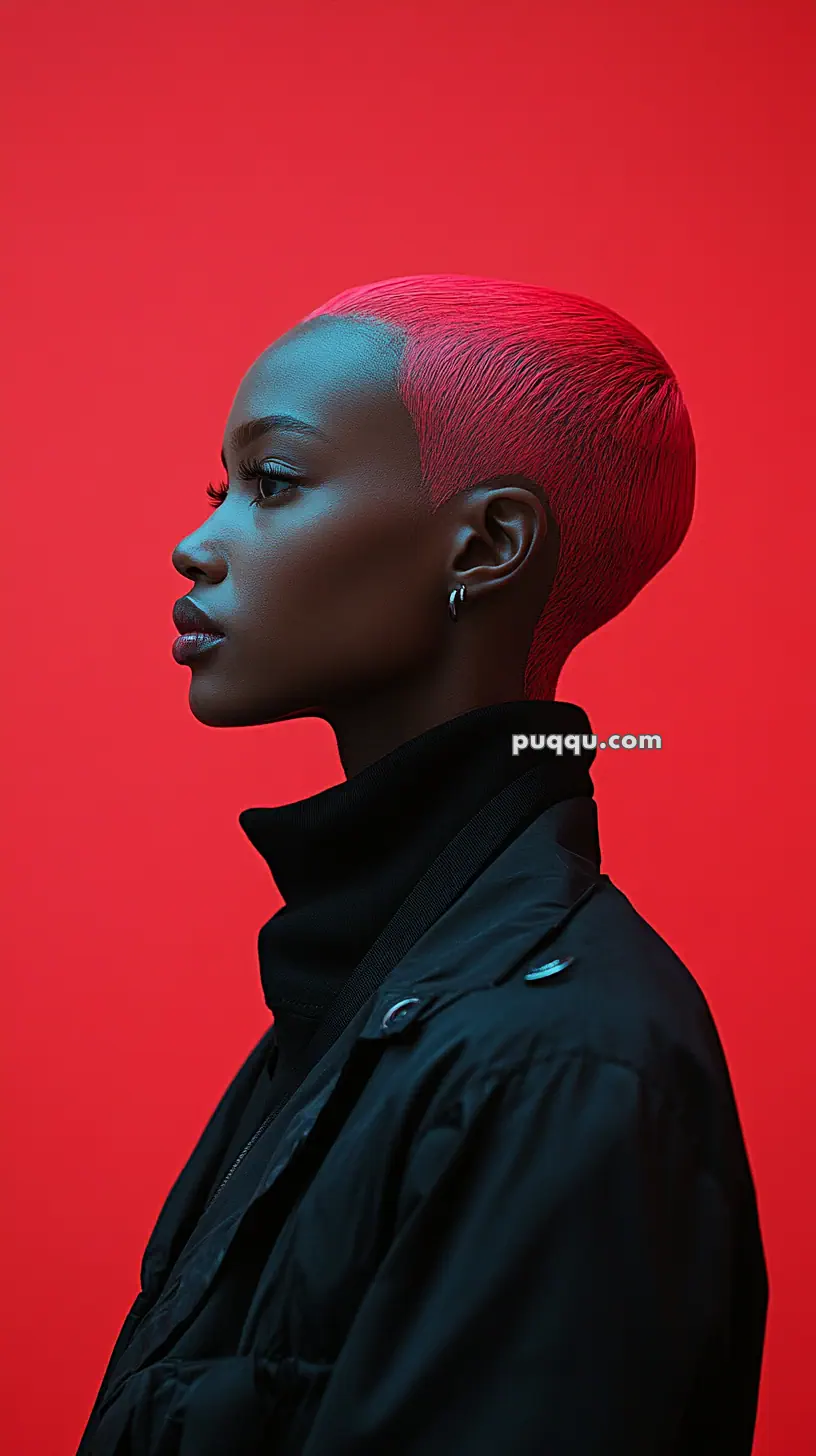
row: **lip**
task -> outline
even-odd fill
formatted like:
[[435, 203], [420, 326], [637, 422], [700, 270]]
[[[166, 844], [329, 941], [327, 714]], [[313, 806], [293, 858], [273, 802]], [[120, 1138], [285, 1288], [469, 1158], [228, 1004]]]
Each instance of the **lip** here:
[[173, 622], [180, 634], [196, 634], [222, 638], [225, 634], [222, 627], [188, 596], [177, 601], [174, 605], [172, 613]]
[[172, 646], [172, 655], [176, 662], [183, 665], [188, 663], [215, 648], [226, 639], [222, 636], [216, 636], [211, 634], [187, 633], [176, 638]]

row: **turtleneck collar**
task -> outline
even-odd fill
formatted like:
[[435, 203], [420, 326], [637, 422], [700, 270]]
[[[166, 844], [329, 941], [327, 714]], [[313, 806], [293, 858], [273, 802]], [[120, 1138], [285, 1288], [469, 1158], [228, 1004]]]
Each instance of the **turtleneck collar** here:
[[[306, 798], [271, 808], [246, 808], [239, 816], [239, 825], [265, 861], [288, 908], [306, 904], [328, 892], [335, 894], [370, 871], [378, 871], [393, 848], [402, 854], [409, 845], [424, 850], [432, 837], [442, 846], [479, 807], [516, 776], [549, 758], [555, 777], [571, 793], [593, 793], [588, 771], [596, 751], [556, 756], [545, 749], [528, 748], [512, 756], [512, 734], [591, 734], [591, 726], [582, 708], [561, 701], [523, 700], [476, 708], [433, 727], [402, 744], [350, 778]], [[426, 857], [417, 855], [417, 879], [427, 866]]]
[[259, 959], [265, 999], [275, 1017], [280, 1060], [296, 1053], [296, 1043], [311, 1031], [343, 983], [433, 859], [472, 815], [514, 778], [542, 763], [551, 767], [553, 784], [548, 803], [594, 793], [589, 771], [596, 750], [558, 755], [542, 747], [511, 752], [512, 735], [591, 734], [585, 711], [571, 703], [548, 700], [523, 700], [494, 704], [468, 711], [403, 743], [349, 779], [299, 801], [270, 808], [246, 808], [239, 816], [239, 825], [266, 862], [285, 903], [259, 931]]

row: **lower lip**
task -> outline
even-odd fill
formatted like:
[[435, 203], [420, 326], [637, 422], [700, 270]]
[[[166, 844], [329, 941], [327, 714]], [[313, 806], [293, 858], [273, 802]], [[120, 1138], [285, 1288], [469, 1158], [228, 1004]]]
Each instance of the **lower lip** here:
[[225, 640], [223, 635], [188, 633], [177, 637], [172, 644], [172, 655], [176, 662], [184, 664], [208, 651]]

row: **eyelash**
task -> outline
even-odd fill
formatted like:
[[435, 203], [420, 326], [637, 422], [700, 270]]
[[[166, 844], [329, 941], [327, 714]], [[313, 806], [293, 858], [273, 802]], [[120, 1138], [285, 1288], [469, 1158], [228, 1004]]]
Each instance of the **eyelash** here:
[[[299, 485], [299, 479], [281, 471], [279, 467], [254, 459], [242, 461], [236, 472], [239, 478], [245, 481], [250, 481], [263, 478], [284, 482], [283, 487], [270, 497], [262, 497], [259, 491], [249, 503], [254, 506], [267, 504]], [[210, 481], [206, 493], [210, 500], [212, 509], [217, 509], [226, 498], [229, 491], [229, 482], [223, 481], [215, 485]]]

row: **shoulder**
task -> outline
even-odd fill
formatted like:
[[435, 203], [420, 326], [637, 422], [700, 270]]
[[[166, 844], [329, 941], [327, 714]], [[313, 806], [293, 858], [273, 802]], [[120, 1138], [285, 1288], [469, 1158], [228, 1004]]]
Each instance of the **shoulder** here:
[[[713, 1163], [731, 1159], [743, 1166], [744, 1152], [731, 1081], [719, 1034], [701, 987], [670, 946], [605, 875], [596, 889], [553, 941], [544, 937], [519, 964], [501, 970], [492, 984], [468, 991], [441, 1010], [431, 1036], [441, 1056], [455, 1047], [458, 1055], [449, 1059], [448, 1087], [455, 1098], [464, 1087], [472, 1100], [475, 1088], [506, 1082], [525, 1088], [525, 1102], [534, 1108], [537, 1094], [544, 1103], [563, 1070], [584, 1064], [587, 1084], [604, 1096], [604, 1088], [622, 1078], [639, 1083], [644, 1095], [657, 1100], [683, 1121], [696, 1145], [705, 1146]], [[531, 982], [525, 978], [530, 972], [554, 961], [565, 968]]]

